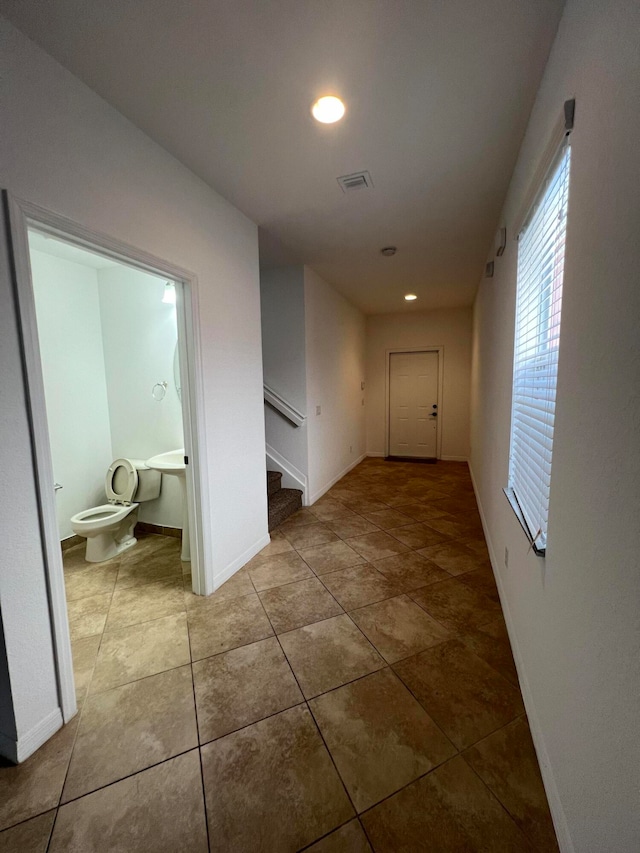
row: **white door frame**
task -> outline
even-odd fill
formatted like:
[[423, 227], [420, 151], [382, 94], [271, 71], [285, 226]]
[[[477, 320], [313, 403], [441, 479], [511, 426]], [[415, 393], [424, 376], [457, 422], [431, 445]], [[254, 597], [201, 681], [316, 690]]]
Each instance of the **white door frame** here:
[[389, 457], [390, 441], [390, 358], [392, 354], [403, 353], [437, 352], [438, 356], [437, 402], [438, 406], [438, 413], [436, 427], [436, 458], [441, 460], [442, 452], [442, 435], [443, 385], [443, 368], [444, 346], [414, 346], [416, 347], [394, 348], [385, 350], [385, 457]]
[[60, 705], [65, 723], [74, 716], [77, 709], [62, 560], [56, 512], [53, 472], [29, 253], [28, 230], [30, 226], [82, 248], [93, 250], [140, 270], [175, 281], [179, 354], [185, 451], [189, 461], [186, 470], [188, 515], [190, 528], [193, 587], [195, 593], [209, 595], [214, 589], [211, 530], [201, 519], [209, 517], [209, 485], [206, 477], [205, 434], [198, 312], [197, 278], [193, 273], [118, 240], [94, 231], [31, 203], [18, 199], [5, 190], [4, 194], [9, 221], [10, 252], [14, 268], [14, 279], [25, 375], [25, 392], [28, 405], [50, 611]]

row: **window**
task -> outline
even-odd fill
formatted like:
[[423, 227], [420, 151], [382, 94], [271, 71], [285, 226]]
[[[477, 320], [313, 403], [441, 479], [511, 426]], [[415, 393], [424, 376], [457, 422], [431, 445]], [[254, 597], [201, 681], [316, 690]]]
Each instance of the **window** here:
[[567, 136], [536, 197], [518, 239], [517, 285], [511, 433], [508, 495], [538, 554], [545, 554], [554, 425], [563, 277], [571, 150]]

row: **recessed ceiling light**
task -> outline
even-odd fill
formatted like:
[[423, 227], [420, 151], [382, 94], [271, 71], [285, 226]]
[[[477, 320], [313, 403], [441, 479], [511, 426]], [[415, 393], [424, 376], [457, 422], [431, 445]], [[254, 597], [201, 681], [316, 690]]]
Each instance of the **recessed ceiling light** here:
[[312, 107], [312, 114], [317, 121], [328, 124], [337, 122], [342, 118], [345, 112], [345, 105], [340, 99], [334, 96], [323, 96], [316, 101]]
[[404, 299], [407, 301], [414, 301], [417, 299], [417, 295], [409, 293], [411, 294], [405, 294]]

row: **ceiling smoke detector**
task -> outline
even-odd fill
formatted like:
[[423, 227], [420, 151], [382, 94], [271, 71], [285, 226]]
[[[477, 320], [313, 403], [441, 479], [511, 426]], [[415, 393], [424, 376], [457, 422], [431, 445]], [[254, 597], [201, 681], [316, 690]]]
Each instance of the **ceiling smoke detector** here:
[[381, 254], [386, 257], [390, 257], [395, 255], [397, 251], [397, 247], [393, 246], [387, 246], [380, 250]]
[[340, 186], [345, 193], [358, 190], [373, 188], [373, 182], [370, 173], [367, 171], [361, 171], [336, 178]]

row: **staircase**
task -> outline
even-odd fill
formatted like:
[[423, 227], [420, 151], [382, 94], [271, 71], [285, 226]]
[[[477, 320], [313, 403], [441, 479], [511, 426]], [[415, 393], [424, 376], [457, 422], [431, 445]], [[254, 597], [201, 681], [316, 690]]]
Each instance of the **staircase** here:
[[302, 507], [302, 491], [297, 489], [287, 489], [281, 487], [282, 473], [274, 471], [267, 471], [268, 518], [268, 528], [270, 532], [277, 527], [288, 517]]

